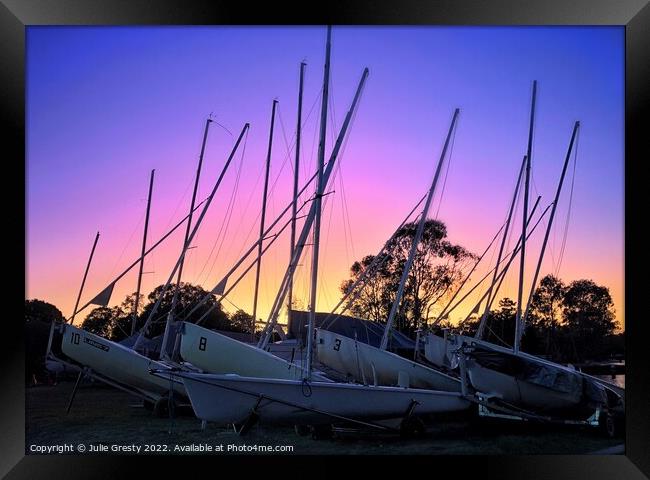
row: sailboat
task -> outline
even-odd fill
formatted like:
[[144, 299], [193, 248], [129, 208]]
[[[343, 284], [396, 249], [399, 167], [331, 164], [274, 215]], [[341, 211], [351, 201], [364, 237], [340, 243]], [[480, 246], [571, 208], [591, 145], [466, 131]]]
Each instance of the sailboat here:
[[[178, 361], [187, 362], [203, 371], [220, 374], [233, 373], [245, 376], [284, 379], [301, 379], [304, 375], [303, 368], [296, 363], [288, 361], [255, 346], [231, 338], [222, 334], [188, 322], [182, 322], [179, 333]], [[263, 242], [269, 232], [265, 227], [266, 207], [275, 116], [278, 100], [273, 100], [266, 164], [259, 239], [242, 258], [246, 258], [257, 246], [257, 257], [254, 263], [256, 270], [253, 304], [253, 324], [251, 328], [254, 333], [254, 322], [257, 317], [257, 307], [261, 262], [264, 251]], [[298, 187], [297, 186], [297, 168], [295, 172], [294, 196], [291, 221], [294, 233], [297, 210]], [[231, 270], [211, 293], [219, 293], [223, 298], [227, 295], [223, 290], [228, 279], [241, 262]], [[305, 62], [301, 63], [299, 96], [299, 123], [302, 103], [302, 93]], [[297, 153], [299, 149], [300, 122], [297, 137]], [[327, 376], [317, 375], [319, 380], [328, 381]], [[229, 291], [235, 286], [231, 284]], [[276, 224], [276, 220], [269, 229]]]
[[[294, 380], [303, 378], [305, 373], [304, 369], [301, 365], [286, 360], [254, 345], [245, 343], [189, 322], [183, 322], [181, 329], [181, 337], [180, 356], [185, 361], [205, 372], [267, 378]], [[319, 381], [330, 381], [325, 375], [315, 374]]]
[[60, 332], [61, 338], [61, 352], [64, 357], [83, 367], [82, 374], [90, 376], [122, 390], [126, 390], [154, 403], [168, 396], [171, 390], [181, 397], [186, 397], [186, 393], [182, 383], [168, 378], [152, 377], [149, 373], [149, 369], [156, 368], [162, 371], [170, 368], [165, 364], [151, 359], [123, 345], [108, 340], [70, 324], [63, 324]]
[[[215, 374], [193, 373], [180, 370], [174, 373], [183, 380], [195, 413], [201, 419], [221, 424], [242, 423], [249, 426], [257, 420], [272, 423], [331, 423], [336, 420], [356, 423], [387, 418], [410, 418], [414, 415], [463, 410], [469, 406], [469, 402], [459, 393], [388, 386], [375, 386], [321, 381], [313, 377], [312, 357], [314, 352], [314, 323], [316, 303], [316, 285], [319, 251], [321, 199], [334, 162], [330, 161], [324, 169], [325, 131], [327, 112], [331, 27], [328, 27], [318, 157], [318, 183], [315, 198], [273, 309], [278, 310], [284, 300], [289, 278], [296, 266], [309, 231], [313, 225], [313, 242], [311, 280], [310, 309], [307, 338], [307, 349], [303, 379], [263, 378], [230, 374]], [[348, 112], [342, 131], [347, 127], [368, 73], [367, 68], [363, 74], [355, 95], [352, 107]], [[277, 311], [272, 312], [265, 333], [258, 346], [264, 347], [268, 343]], [[152, 370], [153, 375], [164, 377], [165, 372]], [[339, 135], [335, 148], [336, 153], [343, 137]]]
[[456, 125], [459, 110], [455, 109], [435, 173], [411, 248], [389, 316], [386, 323], [381, 345], [376, 347], [324, 329], [318, 329], [316, 342], [318, 358], [321, 363], [353, 378], [357, 381], [366, 383], [370, 377], [374, 384], [408, 386], [456, 392], [460, 392], [461, 386], [459, 379], [441, 371], [408, 359], [386, 350], [393, 321], [396, 315], [413, 260], [423, 233], [426, 220], [449, 144]]
[[[360, 421], [410, 418], [409, 415], [418, 416], [437, 413], [456, 412], [469, 408], [470, 404], [460, 393], [410, 388], [366, 385], [347, 383], [246, 377], [235, 375], [202, 374], [175, 370], [172, 374], [182, 379], [189, 396], [194, 412], [198, 418], [222, 425], [246, 423], [250, 418], [271, 424], [330, 424], [336, 421], [355, 423]], [[153, 370], [152, 374], [166, 379], [167, 373]]]
[[536, 81], [533, 86], [528, 147], [526, 161], [524, 203], [524, 213], [522, 225], [518, 304], [516, 317], [514, 345], [511, 350], [480, 339], [482, 328], [477, 332], [476, 338], [459, 335], [453, 339], [460, 358], [461, 370], [465, 370], [471, 386], [484, 396], [491, 397], [511, 408], [558, 416], [584, 419], [597, 417], [602, 409], [608, 414], [612, 409], [621, 407], [622, 399], [614, 390], [572, 368], [548, 361], [520, 351], [521, 339], [552, 225], [563, 182], [580, 123], [575, 122], [565, 160], [553, 203], [546, 231], [527, 303], [522, 310], [522, 301], [529, 181], [536, 93]]
[[[187, 362], [207, 372], [215, 373], [234, 374], [263, 378], [275, 378], [291, 380], [305, 378], [305, 366], [293, 361], [288, 361], [267, 351], [269, 341], [276, 325], [277, 316], [291, 285], [294, 273], [307, 241], [311, 228], [318, 214], [318, 204], [320, 197], [317, 192], [306, 217], [301, 234], [292, 249], [292, 257], [284, 275], [264, 332], [256, 346], [237, 341], [217, 332], [184, 321], [180, 330], [180, 361]], [[313, 178], [318, 178], [320, 187], [325, 188], [330, 178], [361, 95], [368, 73], [366, 68], [359, 82], [351, 105], [341, 127], [328, 162]], [[223, 286], [238, 265], [235, 265], [213, 289], [213, 293]], [[279, 219], [264, 231], [263, 223], [256, 245], [260, 246], [263, 239]], [[284, 210], [296, 205], [298, 197], [311, 181], [299, 192], [294, 188], [293, 203]], [[301, 78], [299, 94], [299, 118], [302, 95], [303, 63], [301, 65]], [[326, 68], [329, 69], [330, 33], [328, 28], [327, 55]], [[319, 381], [328, 381], [327, 377], [317, 372], [313, 374]], [[327, 89], [323, 94], [323, 103], [327, 105]], [[292, 228], [296, 217], [295, 212], [292, 216]], [[244, 256], [253, 250], [253, 246]]]
[[[57, 336], [56, 355], [64, 360], [65, 364], [72, 364], [81, 366], [77, 384], [86, 375], [90, 376], [110, 385], [134, 394], [154, 404], [170, 394], [171, 389], [180, 397], [186, 397], [185, 390], [181, 382], [175, 381], [170, 382], [159, 378], [152, 379], [147, 370], [155, 367], [164, 369], [166, 365], [155, 363], [150, 359], [117, 342], [113, 342], [68, 323], [64, 323], [55, 333], [53, 324], [48, 347], [48, 358], [56, 358], [51, 349], [54, 336]], [[142, 269], [146, 253], [146, 241], [155, 169], [151, 171], [141, 256], [139, 260], [140, 268], [133, 312], [132, 333], [134, 332], [141, 284]], [[78, 311], [79, 303], [98, 237], [98, 232], [87, 266], [71, 319], [72, 323]], [[107, 305], [116, 281], [88, 303]], [[185, 219], [169, 232], [174, 231]], [[69, 407], [76, 392], [76, 385]], [[138, 262], [134, 262], [128, 271]]]
[[[142, 397], [147, 400], [156, 402], [166, 397], [169, 393], [174, 392], [186, 397], [182, 382], [169, 378], [165, 381], [150, 375], [149, 370], [153, 368], [164, 372], [170, 368], [165, 362], [154, 360], [143, 354], [148, 350], [144, 346], [143, 332], [141, 332], [132, 348], [85, 331], [71, 323], [66, 323], [59, 326], [52, 325], [48, 342], [48, 357], [78, 365], [82, 368], [77, 385], [83, 376], [88, 375], [115, 387]], [[115, 284], [149, 253], [186, 221], [190, 219], [192, 213], [202, 205], [203, 207], [191, 233], [187, 236], [180, 256], [165, 286], [168, 287], [201, 223], [232, 160], [249, 126], [245, 124], [209, 196], [197, 205], [192, 207], [189, 214], [156, 243], [145, 252], [123, 272], [106, 288], [79, 310], [76, 306], [71, 319], [84, 308], [92, 304], [107, 305]], [[207, 135], [208, 118], [204, 143]]]

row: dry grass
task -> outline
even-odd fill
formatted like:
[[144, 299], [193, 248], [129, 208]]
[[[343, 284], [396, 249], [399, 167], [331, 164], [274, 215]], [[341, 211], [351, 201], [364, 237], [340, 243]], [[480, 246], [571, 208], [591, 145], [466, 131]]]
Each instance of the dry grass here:
[[498, 423], [480, 426], [461, 418], [441, 420], [429, 428], [427, 434], [417, 439], [403, 439], [395, 435], [379, 434], [375, 431], [350, 434], [337, 434], [333, 439], [315, 440], [310, 436], [299, 436], [289, 427], [256, 426], [245, 436], [239, 436], [231, 430], [208, 424], [206, 430], [201, 430], [201, 422], [192, 416], [178, 416], [173, 420], [157, 418], [140, 406], [141, 402], [136, 398], [111, 388], [95, 385], [84, 385], [79, 389], [71, 412], [66, 416], [65, 409], [74, 383], [64, 381], [56, 386], [40, 386], [27, 388], [26, 423], [27, 452], [30, 445], [54, 445], [66, 443], [74, 445], [155, 444], [168, 445], [168, 450], [173, 451], [174, 446], [195, 444], [224, 445], [224, 450], [229, 445], [293, 445], [293, 454], [422, 454], [426, 455], [449, 454], [579, 454], [597, 451], [620, 444], [623, 439], [608, 439], [592, 429], [580, 428], [536, 427]]

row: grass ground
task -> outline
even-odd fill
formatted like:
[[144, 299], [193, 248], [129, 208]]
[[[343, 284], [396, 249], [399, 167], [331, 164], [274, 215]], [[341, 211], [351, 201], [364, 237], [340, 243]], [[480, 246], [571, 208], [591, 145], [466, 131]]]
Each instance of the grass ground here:
[[70, 414], [65, 413], [67, 402], [73, 387], [73, 382], [62, 382], [55, 386], [28, 387], [26, 395], [26, 441], [28, 454], [32, 445], [46, 446], [68, 444], [75, 447], [82, 443], [87, 449], [103, 445], [110, 450], [112, 445], [140, 445], [144, 454], [145, 445], [166, 445], [167, 453], [174, 453], [175, 446], [210, 445], [215, 450], [222, 444], [225, 453], [243, 453], [234, 449], [253, 449], [250, 453], [259, 453], [255, 445], [285, 445], [293, 447], [291, 454], [426, 454], [577, 454], [590, 453], [619, 445], [624, 440], [606, 438], [597, 429], [517, 425], [494, 423], [478, 425], [464, 418], [448, 419], [431, 426], [424, 436], [416, 439], [403, 439], [396, 435], [371, 432], [337, 434], [333, 439], [315, 440], [310, 436], [298, 436], [291, 427], [256, 426], [245, 436], [239, 436], [231, 429], [221, 428], [208, 424], [205, 430], [201, 430], [201, 422], [191, 415], [177, 416], [174, 420], [157, 418], [141, 406], [139, 399], [105, 386], [87, 384], [80, 387]]

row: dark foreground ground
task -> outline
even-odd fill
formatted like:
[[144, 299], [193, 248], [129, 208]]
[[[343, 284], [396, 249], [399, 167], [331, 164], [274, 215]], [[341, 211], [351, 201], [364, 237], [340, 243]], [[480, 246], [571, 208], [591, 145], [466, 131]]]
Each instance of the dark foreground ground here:
[[[77, 453], [78, 445], [83, 445], [87, 454], [91, 448], [104, 447], [110, 453], [114, 446], [141, 446], [140, 454], [145, 454], [146, 445], [155, 445], [154, 450], [170, 453], [178, 452], [179, 447], [196, 449], [208, 445], [212, 447], [213, 454], [260, 453], [267, 446], [279, 446], [289, 454], [549, 454], [580, 454], [607, 451], [619, 453], [623, 438], [608, 439], [596, 429], [580, 427], [525, 426], [500, 423], [478, 424], [462, 418], [442, 421], [430, 428], [423, 437], [415, 439], [403, 439], [398, 436], [370, 431], [335, 435], [333, 439], [315, 440], [309, 435], [299, 437], [292, 428], [256, 426], [245, 436], [239, 436], [231, 429], [221, 428], [208, 424], [205, 430], [201, 430], [201, 422], [190, 415], [178, 416], [173, 420], [157, 418], [142, 407], [138, 399], [120, 391], [98, 385], [83, 385], [79, 389], [71, 411], [67, 416], [65, 412], [68, 399], [73, 387], [73, 382], [62, 382], [55, 386], [38, 386], [28, 388], [26, 392], [26, 454], [36, 447], [68, 445]], [[217, 451], [222, 445], [223, 453]], [[288, 452], [286, 446], [292, 447]]]

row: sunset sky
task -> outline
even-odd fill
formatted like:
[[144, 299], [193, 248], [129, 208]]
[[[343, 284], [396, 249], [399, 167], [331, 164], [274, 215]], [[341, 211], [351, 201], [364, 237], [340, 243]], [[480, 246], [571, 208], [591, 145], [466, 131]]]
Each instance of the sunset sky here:
[[[291, 199], [299, 62], [307, 62], [304, 96], [301, 184], [315, 171], [326, 27], [208, 27], [27, 27], [27, 192], [26, 297], [49, 301], [70, 316], [96, 231], [101, 234], [82, 299], [85, 304], [140, 254], [150, 169], [156, 169], [148, 242], [149, 246], [187, 213], [205, 120], [210, 113], [216, 121], [210, 128], [198, 198], [207, 196], [243, 124], [250, 121], [251, 130], [224, 180], [187, 258], [183, 279], [211, 289], [257, 237], [272, 100], [280, 100], [274, 140], [267, 225]], [[328, 156], [365, 66], [371, 71], [335, 176], [328, 189], [322, 223], [318, 311], [328, 310], [341, 298], [338, 288], [354, 260], [377, 251], [429, 186], [455, 106], [461, 110], [448, 173], [429, 214], [447, 223], [449, 239], [480, 255], [504, 221], [526, 144], [532, 80], [538, 80], [537, 112], [532, 165], [531, 199], [542, 194], [541, 209], [552, 201], [574, 121], [581, 120], [575, 175], [570, 165], [541, 275], [555, 272], [566, 282], [586, 278], [611, 289], [618, 321], [624, 325], [624, 29], [618, 27], [333, 27]], [[288, 230], [263, 259], [259, 312], [266, 319], [288, 260]], [[143, 294], [165, 282], [181, 250], [183, 228], [145, 260]], [[253, 271], [224, 302], [225, 310], [252, 309]], [[296, 300], [308, 305], [310, 250], [296, 273]], [[116, 285], [110, 305], [120, 304], [136, 288], [136, 268]], [[543, 234], [543, 224], [527, 248], [526, 283], [529, 289]], [[516, 299], [517, 268], [512, 268], [500, 294]], [[451, 316], [452, 322], [464, 317], [479, 296], [475, 294]], [[497, 255], [490, 253], [474, 278], [480, 278]], [[558, 262], [566, 224], [569, 228], [562, 263]], [[515, 222], [518, 234], [521, 223], [521, 201]], [[567, 215], [572, 181], [573, 198], [568, 224]]]

